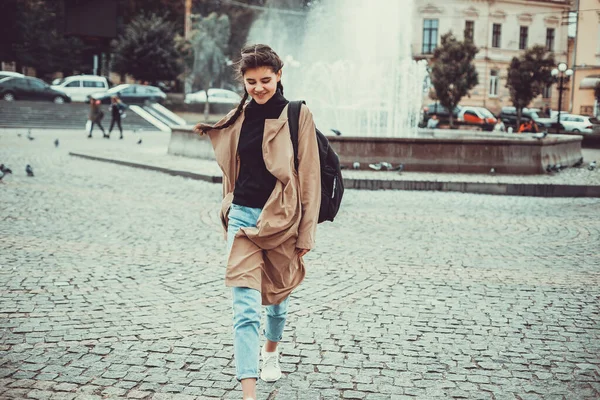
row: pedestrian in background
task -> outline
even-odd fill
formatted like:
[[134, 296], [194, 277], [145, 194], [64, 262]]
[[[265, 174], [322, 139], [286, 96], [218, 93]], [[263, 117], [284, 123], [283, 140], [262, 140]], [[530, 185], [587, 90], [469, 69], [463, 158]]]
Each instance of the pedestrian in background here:
[[539, 133], [540, 131], [538, 126], [536, 122], [532, 120], [528, 120], [530, 121], [525, 121], [521, 124], [519, 128], [518, 133]]
[[[270, 383], [280, 379], [278, 343], [282, 338], [287, 315], [290, 293], [304, 280], [305, 268], [303, 258], [314, 246], [321, 197], [320, 168], [317, 139], [312, 114], [306, 106], [302, 104], [298, 126], [298, 167], [296, 173], [294, 153], [287, 116], [288, 101], [283, 95], [281, 80], [283, 61], [269, 46], [257, 44], [242, 49], [241, 58], [237, 64], [238, 74], [245, 86], [245, 93], [238, 107], [215, 125], [197, 124], [194, 131], [210, 136], [217, 161], [223, 172], [223, 198], [220, 215], [225, 230], [229, 255], [225, 277], [226, 286], [231, 287], [233, 307], [234, 351], [237, 378], [241, 383], [244, 400], [256, 399], [256, 383], [259, 377], [258, 367], [259, 349], [262, 360], [260, 378]], [[266, 306], [265, 345], [260, 349], [259, 333], [261, 314], [261, 303]], [[249, 96], [253, 99], [246, 104]]]
[[497, 120], [497, 121], [494, 127], [494, 131], [497, 132], [505, 132], [505, 129], [506, 131], [505, 125], [501, 118], [498, 115]]
[[95, 123], [101, 129], [104, 138], [108, 138], [108, 135], [106, 135], [105, 131], [101, 124], [101, 121], [104, 115], [100, 108], [101, 102], [98, 100], [92, 98], [90, 101], [90, 105], [89, 118], [88, 118], [91, 123], [89, 123], [89, 133], [88, 138], [92, 138], [92, 133]]
[[111, 112], [111, 121], [108, 134], [107, 136], [109, 137], [116, 122], [120, 132], [120, 138], [118, 139], [123, 139], [123, 132], [121, 123], [121, 119], [125, 117], [126, 104], [122, 103], [118, 96], [112, 96], [111, 100], [111, 104], [109, 108]]
[[428, 120], [427, 124], [427, 128], [430, 129], [436, 129], [439, 123], [439, 120], [436, 114], [433, 114], [431, 118]]

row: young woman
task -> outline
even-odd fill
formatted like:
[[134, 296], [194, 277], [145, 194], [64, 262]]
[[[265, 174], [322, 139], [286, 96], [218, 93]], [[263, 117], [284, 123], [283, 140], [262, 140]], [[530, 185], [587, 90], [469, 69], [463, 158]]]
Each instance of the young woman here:
[[108, 134], [107, 136], [109, 137], [116, 122], [120, 132], [120, 139], [123, 139], [123, 132], [121, 124], [121, 118], [126, 108], [125, 104], [121, 102], [120, 98], [117, 96], [113, 96], [111, 99], [110, 112], [111, 110], [111, 121]]
[[[268, 382], [277, 381], [281, 376], [277, 346], [282, 337], [286, 319], [290, 293], [301, 283], [305, 275], [303, 256], [314, 246], [320, 202], [320, 170], [317, 140], [312, 115], [306, 106], [302, 106], [299, 121], [298, 170], [295, 169], [294, 156], [287, 118], [287, 101], [284, 97], [281, 81], [283, 62], [269, 46], [259, 44], [245, 47], [237, 64], [239, 74], [244, 83], [245, 94], [238, 107], [215, 125], [197, 124], [195, 129], [199, 134], [207, 133], [213, 145], [217, 161], [223, 173], [223, 198], [220, 215], [226, 233], [228, 256], [225, 280], [226, 286], [231, 287], [233, 303], [234, 353], [237, 377], [241, 383], [244, 399], [255, 399], [259, 356], [259, 335], [261, 304], [266, 306], [265, 344], [260, 351], [262, 362], [260, 378]], [[249, 96], [253, 99], [246, 104]]]
[[104, 115], [100, 108], [101, 102], [92, 98], [90, 101], [90, 106], [89, 119], [90, 123], [89, 124], [89, 133], [88, 138], [92, 138], [92, 132], [95, 124], [97, 124], [103, 133], [103, 137], [107, 138], [105, 131], [101, 124], [101, 121]]

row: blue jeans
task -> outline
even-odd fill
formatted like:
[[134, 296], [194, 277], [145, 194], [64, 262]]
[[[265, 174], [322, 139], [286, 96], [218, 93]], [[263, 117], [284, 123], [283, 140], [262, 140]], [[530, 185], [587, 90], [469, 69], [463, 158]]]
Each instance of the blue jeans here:
[[[232, 287], [233, 309], [234, 355], [236, 366], [236, 376], [238, 380], [250, 378], [259, 379], [259, 354], [260, 350], [259, 335], [262, 299], [261, 294], [258, 290], [242, 287]], [[232, 204], [229, 212], [227, 238], [228, 253], [232, 247], [234, 238], [239, 229], [243, 227], [255, 227], [262, 208], [253, 208]], [[266, 306], [267, 317], [266, 322], [266, 329], [262, 332], [268, 340], [274, 342], [281, 341], [286, 320], [289, 297], [277, 305]]]

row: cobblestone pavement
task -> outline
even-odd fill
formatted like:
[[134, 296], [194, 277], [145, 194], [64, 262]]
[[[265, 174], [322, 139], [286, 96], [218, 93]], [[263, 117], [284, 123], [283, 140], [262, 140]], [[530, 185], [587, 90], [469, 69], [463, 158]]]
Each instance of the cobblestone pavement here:
[[[289, 320], [281, 347], [284, 378], [273, 384], [259, 382], [259, 399], [591, 399], [600, 397], [600, 199], [535, 198], [430, 192], [348, 190], [337, 222], [319, 226], [317, 248], [307, 255], [308, 277], [292, 297]], [[15, 171], [0, 188], [0, 398], [74, 399], [127, 398], [180, 399], [241, 398], [234, 376], [229, 292], [224, 286], [224, 245], [216, 212], [220, 198], [220, 185], [71, 157], [67, 135], [37, 133], [34, 141], [0, 131], [0, 160]], [[23, 167], [30, 163], [37, 176], [28, 179]], [[136, 145], [131, 134], [122, 145]], [[61, 138], [60, 148], [53, 148], [55, 136]]]

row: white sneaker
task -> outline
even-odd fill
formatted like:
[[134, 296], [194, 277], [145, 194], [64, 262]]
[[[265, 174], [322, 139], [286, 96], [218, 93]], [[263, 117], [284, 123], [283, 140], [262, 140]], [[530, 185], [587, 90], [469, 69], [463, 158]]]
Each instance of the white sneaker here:
[[266, 382], [274, 382], [281, 378], [282, 374], [279, 363], [279, 351], [271, 352], [266, 352], [264, 344], [261, 350], [262, 366], [260, 376], [261, 379]]

